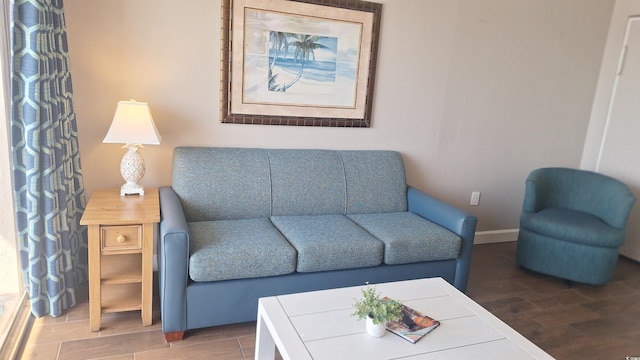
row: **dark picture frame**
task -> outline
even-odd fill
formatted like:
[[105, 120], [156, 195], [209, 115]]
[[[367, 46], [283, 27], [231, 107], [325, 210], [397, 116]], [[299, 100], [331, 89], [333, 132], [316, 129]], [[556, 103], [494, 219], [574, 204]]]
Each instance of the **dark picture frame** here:
[[221, 123], [303, 126], [347, 127], [370, 127], [379, 37], [382, 4], [356, 0], [222, 0], [221, 19], [221, 58], [220, 119]]

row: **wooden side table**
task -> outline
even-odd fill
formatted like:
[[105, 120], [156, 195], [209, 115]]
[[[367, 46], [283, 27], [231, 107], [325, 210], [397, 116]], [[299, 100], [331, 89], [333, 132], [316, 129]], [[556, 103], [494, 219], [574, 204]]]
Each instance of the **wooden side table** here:
[[93, 194], [79, 223], [88, 226], [90, 329], [99, 332], [102, 313], [141, 310], [142, 324], [147, 326], [152, 324], [153, 272], [153, 251], [154, 225], [160, 221], [158, 188], [145, 189], [145, 195], [120, 196], [119, 189], [97, 190]]

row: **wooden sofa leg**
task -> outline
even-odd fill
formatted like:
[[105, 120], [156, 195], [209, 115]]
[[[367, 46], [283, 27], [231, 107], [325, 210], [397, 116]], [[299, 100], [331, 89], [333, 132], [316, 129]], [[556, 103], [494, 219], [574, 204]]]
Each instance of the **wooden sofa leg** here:
[[184, 331], [176, 331], [172, 332], [164, 333], [166, 341], [169, 342], [178, 341], [183, 340], [184, 336]]

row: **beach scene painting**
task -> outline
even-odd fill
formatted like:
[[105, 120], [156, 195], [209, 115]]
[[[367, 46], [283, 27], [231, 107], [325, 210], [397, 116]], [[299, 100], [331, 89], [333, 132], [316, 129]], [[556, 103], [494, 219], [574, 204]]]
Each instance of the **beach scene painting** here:
[[[318, 93], [334, 91], [336, 83], [337, 57], [337, 47], [338, 39], [334, 37], [278, 32], [280, 31], [269, 31], [269, 63], [267, 75], [268, 84], [267, 85], [268, 91], [283, 92], [289, 91], [294, 92], [300, 88], [299, 92], [306, 92], [312, 95]], [[350, 70], [341, 75], [355, 80], [355, 71]], [[293, 86], [299, 84], [298, 88]]]
[[[244, 27], [242, 67], [242, 104], [267, 105], [284, 107], [334, 109], [355, 109], [357, 101], [359, 67], [361, 56], [362, 23], [331, 19], [310, 15], [246, 7], [244, 11]], [[258, 111], [263, 111], [265, 107], [260, 107]]]

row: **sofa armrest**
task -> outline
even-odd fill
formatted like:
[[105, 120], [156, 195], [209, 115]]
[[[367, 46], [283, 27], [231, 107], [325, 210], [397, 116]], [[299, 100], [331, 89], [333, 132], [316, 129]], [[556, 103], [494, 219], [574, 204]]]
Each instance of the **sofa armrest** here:
[[162, 311], [162, 329], [164, 333], [186, 330], [186, 289], [188, 281], [189, 243], [189, 230], [179, 197], [171, 187], [166, 186], [159, 189], [161, 218], [160, 225], [160, 234], [158, 250], [158, 265], [159, 289]]
[[407, 190], [408, 210], [451, 231], [461, 237], [462, 241], [456, 269], [456, 277], [454, 283], [455, 287], [464, 292], [467, 286], [473, 245], [475, 234], [477, 221], [477, 217], [429, 195], [419, 190], [409, 186]]

